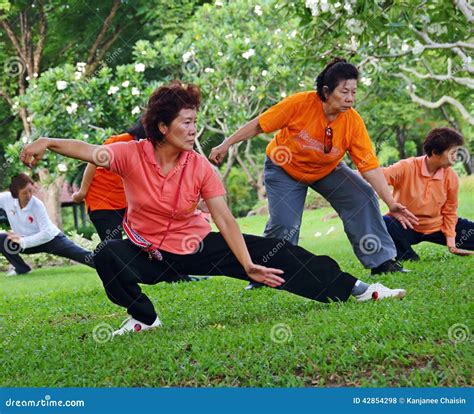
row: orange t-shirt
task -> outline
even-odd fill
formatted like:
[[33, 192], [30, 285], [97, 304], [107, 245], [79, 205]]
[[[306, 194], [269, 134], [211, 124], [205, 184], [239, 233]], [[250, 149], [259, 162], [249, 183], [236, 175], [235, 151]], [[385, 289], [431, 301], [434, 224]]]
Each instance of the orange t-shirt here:
[[[117, 210], [127, 208], [127, 203], [125, 193], [121, 177], [102, 167], [97, 167], [97, 168], [85, 199], [86, 206], [90, 211], [101, 210]], [[120, 142], [126, 142], [134, 140], [134, 136], [126, 133], [124, 134], [109, 137], [104, 143], [104, 145]]]
[[[263, 131], [267, 133], [279, 130], [267, 147], [266, 154], [272, 161], [283, 168], [293, 179], [307, 183], [312, 183], [326, 176], [334, 170], [347, 151], [360, 172], [364, 172], [377, 168], [379, 164], [363, 120], [357, 112], [353, 109], [340, 113], [334, 121], [328, 123], [323, 111], [322, 102], [315, 91], [297, 93], [287, 98], [270, 108], [259, 117], [259, 123]], [[333, 147], [330, 153], [324, 154], [324, 145], [325, 129], [328, 125], [333, 129], [332, 143]]]
[[[199, 199], [207, 200], [212, 198], [225, 195], [225, 190], [216, 172], [207, 159], [193, 151], [183, 151], [176, 166], [164, 176], [156, 162], [153, 144], [147, 140], [111, 144], [107, 148], [112, 155], [109, 169], [122, 177], [128, 202], [128, 222], [133, 230], [162, 250], [178, 254], [191, 254], [200, 248], [200, 242], [211, 232], [211, 227], [201, 211], [197, 209]], [[177, 193], [181, 180], [181, 187], [178, 195]]]
[[430, 175], [426, 165], [426, 155], [402, 160], [393, 165], [383, 168], [382, 170], [389, 185], [393, 186], [393, 196], [396, 201], [406, 206], [419, 219], [419, 224], [414, 226], [414, 230], [420, 233], [427, 234], [439, 231], [443, 232], [447, 239], [448, 245], [454, 246], [454, 242], [456, 234], [455, 228], [458, 220], [457, 212], [459, 179], [452, 168], [439, 169], [434, 175]]

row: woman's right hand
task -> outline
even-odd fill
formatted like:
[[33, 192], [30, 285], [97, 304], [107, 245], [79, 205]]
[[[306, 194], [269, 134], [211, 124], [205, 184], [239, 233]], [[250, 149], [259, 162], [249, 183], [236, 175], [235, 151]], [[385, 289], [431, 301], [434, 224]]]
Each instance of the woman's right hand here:
[[270, 268], [252, 263], [245, 268], [247, 274], [251, 279], [255, 281], [275, 288], [281, 286], [285, 281], [284, 279], [278, 276], [284, 273], [284, 271], [279, 269]]
[[41, 137], [33, 142], [25, 146], [22, 150], [20, 156], [20, 160], [27, 166], [31, 168], [39, 162], [43, 156], [48, 147], [48, 138]]
[[212, 149], [208, 159], [214, 164], [218, 165], [223, 161], [227, 153], [229, 148], [228, 147], [225, 143], [225, 140], [224, 142], [217, 146]]
[[81, 190], [78, 191], [73, 193], [72, 196], [72, 201], [79, 204], [83, 201], [86, 195], [86, 193]]

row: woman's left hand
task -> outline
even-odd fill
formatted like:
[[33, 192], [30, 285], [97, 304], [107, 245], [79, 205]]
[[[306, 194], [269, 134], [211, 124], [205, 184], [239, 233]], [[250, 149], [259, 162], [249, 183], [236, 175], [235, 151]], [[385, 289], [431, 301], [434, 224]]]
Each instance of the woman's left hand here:
[[418, 225], [418, 218], [412, 213], [402, 204], [396, 202], [390, 206], [389, 205], [390, 212], [396, 217], [398, 221], [400, 221], [402, 225], [405, 229], [408, 227], [412, 229], [414, 225]]
[[271, 287], [277, 287], [282, 285], [285, 281], [284, 279], [278, 276], [284, 273], [284, 271], [279, 269], [271, 268], [251, 263], [253, 264], [246, 267], [246, 272], [249, 277], [253, 280], [257, 282], [262, 283]]

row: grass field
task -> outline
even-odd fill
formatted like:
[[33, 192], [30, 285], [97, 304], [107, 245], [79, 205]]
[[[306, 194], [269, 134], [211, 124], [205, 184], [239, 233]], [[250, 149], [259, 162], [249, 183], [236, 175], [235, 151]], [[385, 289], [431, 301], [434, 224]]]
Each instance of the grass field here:
[[[413, 273], [386, 275], [376, 279], [389, 286], [406, 288], [409, 295], [402, 301], [385, 301], [360, 304], [351, 299], [348, 303], [325, 305], [273, 290], [244, 291], [245, 282], [219, 277], [197, 283], [145, 286], [144, 291], [151, 297], [164, 324], [162, 329], [105, 341], [110, 328], [118, 327], [126, 315], [124, 311], [107, 300], [98, 277], [91, 269], [81, 266], [43, 269], [26, 276], [7, 278], [0, 274], [0, 350], [1, 366], [0, 385], [4, 387], [17, 386], [111, 387], [216, 386], [472, 386], [473, 342], [471, 334], [473, 323], [472, 289], [474, 280], [474, 257], [463, 258], [451, 255], [441, 246], [422, 244], [414, 247], [422, 257], [421, 262], [407, 265]], [[322, 223], [321, 218], [332, 210], [324, 209], [305, 213], [300, 244], [313, 252], [333, 256], [343, 269], [365, 280], [373, 281], [354, 256], [338, 218]], [[474, 180], [464, 182], [460, 196], [460, 215], [474, 220]], [[250, 217], [239, 221], [244, 232], [261, 234], [266, 217]]]

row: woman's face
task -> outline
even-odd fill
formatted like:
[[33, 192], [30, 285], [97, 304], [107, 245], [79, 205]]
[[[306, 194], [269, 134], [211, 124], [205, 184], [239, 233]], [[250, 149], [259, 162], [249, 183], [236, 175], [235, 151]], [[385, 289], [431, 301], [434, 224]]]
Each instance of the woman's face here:
[[33, 184], [29, 183], [28, 182], [27, 186], [22, 189], [18, 191], [18, 198], [20, 205], [20, 206], [24, 207], [28, 204], [32, 197], [34, 193], [34, 188]]
[[344, 112], [350, 109], [354, 105], [355, 101], [355, 97], [357, 89], [357, 79], [351, 79], [349, 80], [344, 80], [339, 83], [333, 92], [327, 96], [326, 102], [330, 107], [339, 112]]
[[160, 130], [165, 138], [165, 142], [173, 146], [182, 151], [188, 151], [193, 149], [196, 133], [196, 123], [197, 111], [194, 109], [181, 109], [176, 118], [172, 121], [170, 125], [160, 124]]

